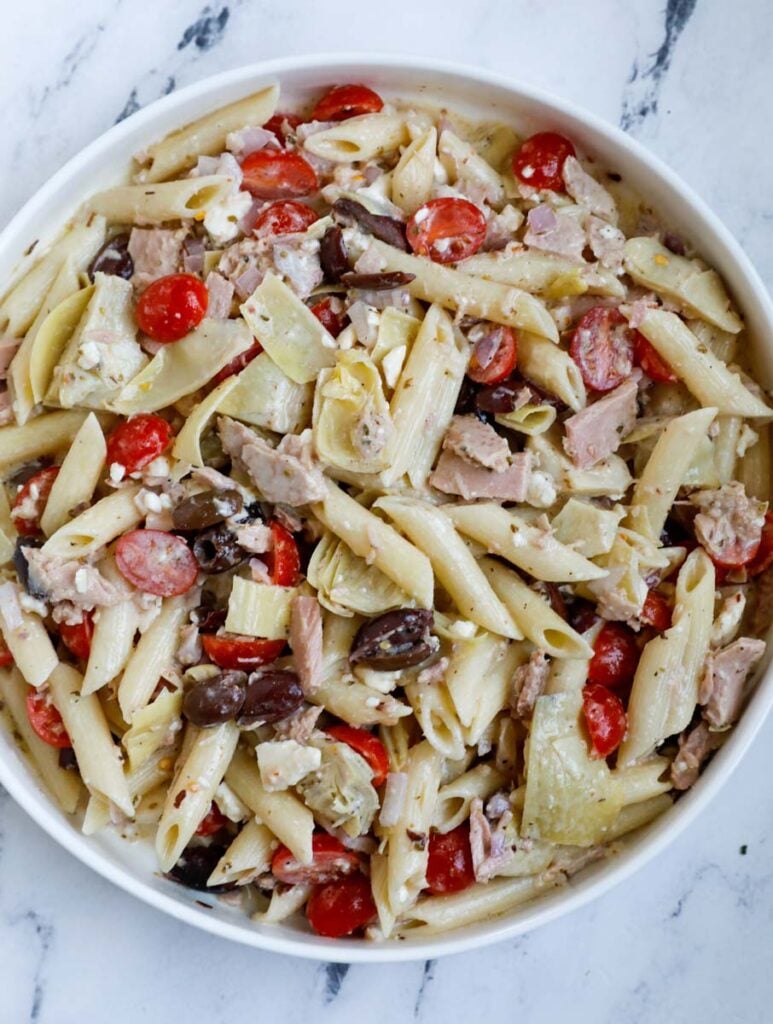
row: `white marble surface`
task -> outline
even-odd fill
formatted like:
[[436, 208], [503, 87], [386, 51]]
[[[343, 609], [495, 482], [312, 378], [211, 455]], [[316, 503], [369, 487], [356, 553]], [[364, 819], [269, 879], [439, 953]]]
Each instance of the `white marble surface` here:
[[[229, 944], [167, 919], [98, 878], [57, 847], [0, 790], [0, 1024], [71, 1024], [156, 1022], [307, 1021], [449, 1022], [493, 1019], [604, 1024], [673, 1021], [769, 1022], [772, 1018], [773, 847], [773, 726], [771, 721], [724, 792], [670, 851], [623, 886], [584, 910], [527, 937], [486, 950], [426, 964], [345, 968], [294, 961]], [[773, 281], [773, 251], [770, 247], [773, 80], [768, 57], [773, 46], [773, 14], [766, 0], [667, 0], [622, 0], [477, 0], [391, 0], [387, 8], [342, 0], [213, 0], [205, 8], [200, 0], [40, 0], [35, 4], [3, 3], [3, 57], [0, 63], [0, 223], [64, 161], [120, 117], [173, 89], [220, 70], [265, 57], [343, 49], [406, 51], [480, 64], [562, 93], [632, 132], [662, 156], [712, 204], [748, 250], [769, 286]]]

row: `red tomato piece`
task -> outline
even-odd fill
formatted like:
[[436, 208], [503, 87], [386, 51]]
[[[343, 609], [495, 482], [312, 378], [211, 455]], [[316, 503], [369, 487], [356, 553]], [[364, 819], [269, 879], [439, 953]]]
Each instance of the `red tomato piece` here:
[[633, 343], [627, 322], [618, 309], [596, 306], [583, 315], [572, 333], [569, 352], [572, 358], [579, 368], [585, 385], [594, 391], [606, 392], [615, 388], [628, 378], [633, 366]]
[[181, 537], [161, 530], [137, 529], [124, 534], [117, 542], [115, 553], [117, 567], [123, 576], [136, 587], [144, 592], [164, 597], [176, 596], [187, 592], [195, 584], [198, 574], [198, 564], [193, 554]]
[[335, 338], [341, 333], [345, 325], [345, 314], [339, 315], [333, 307], [331, 298], [327, 297], [309, 308], [310, 310], [330, 334]]
[[627, 718], [622, 702], [618, 696], [604, 686], [596, 683], [588, 683], [583, 690], [583, 711], [592, 746], [591, 757], [598, 759], [606, 758], [617, 749], [624, 738], [627, 726]]
[[180, 273], [164, 276], [152, 282], [139, 298], [135, 312], [135, 317], [140, 328], [151, 339], [163, 343], [178, 341], [199, 325], [206, 315], [208, 304], [208, 292], [204, 283], [192, 274]]
[[59, 626], [59, 633], [63, 643], [74, 656], [84, 661], [88, 659], [90, 653], [93, 634], [93, 620], [92, 613], [85, 611], [82, 621], [76, 624], [69, 624], [63, 621]]
[[436, 832], [431, 834], [429, 844], [429, 856], [427, 868], [427, 887], [434, 894], [457, 892], [465, 889], [474, 883], [475, 879], [470, 846], [469, 828], [468, 824], [462, 824], [445, 834]]
[[336, 740], [349, 746], [364, 758], [373, 771], [372, 785], [377, 787], [383, 784], [389, 771], [389, 755], [384, 745], [378, 737], [364, 729], [357, 728], [347, 725], [338, 725], [326, 729], [327, 734]]
[[498, 383], [510, 376], [517, 364], [517, 345], [515, 335], [512, 328], [496, 325], [481, 339], [475, 343], [466, 375], [477, 383], [489, 385]]
[[208, 812], [198, 825], [195, 834], [204, 837], [210, 836], [222, 830], [227, 825], [228, 819], [221, 812], [214, 801], [213, 801]]
[[143, 413], [119, 424], [107, 438], [107, 463], [109, 467], [113, 462], [123, 466], [126, 474], [135, 473], [144, 468], [167, 449], [172, 439], [172, 429], [168, 422], [158, 415]]
[[365, 928], [376, 916], [376, 906], [372, 895], [370, 881], [362, 873], [358, 872], [322, 885], [315, 889], [306, 905], [306, 913], [309, 924], [316, 934], [327, 937], [338, 938], [350, 935]]
[[460, 261], [473, 255], [482, 245], [486, 235], [486, 221], [482, 212], [472, 203], [464, 199], [447, 197], [430, 200], [416, 211], [406, 223], [406, 236], [412, 249], [416, 254], [429, 257], [432, 261], [444, 264]]
[[671, 609], [665, 597], [653, 590], [649, 590], [639, 617], [642, 624], [653, 628], [662, 633], [671, 626]]
[[512, 159], [513, 174], [523, 183], [537, 189], [549, 189], [553, 191], [564, 191], [563, 166], [567, 157], [576, 155], [573, 144], [563, 136], [554, 132], [540, 132], [525, 140]]
[[250, 671], [275, 660], [281, 653], [286, 643], [283, 639], [273, 640], [225, 633], [227, 634], [204, 634], [201, 639], [205, 653], [213, 663], [224, 669]]
[[249, 154], [241, 164], [243, 176], [242, 186], [258, 199], [288, 199], [306, 195], [316, 190], [318, 183], [315, 170], [300, 154], [292, 151], [269, 149], [262, 149]]
[[766, 514], [765, 522], [762, 532], [761, 542], [756, 554], [746, 567], [749, 576], [756, 576], [762, 573], [773, 564], [773, 510], [769, 510]]
[[40, 521], [45, 509], [54, 482], [59, 472], [59, 466], [52, 466], [40, 470], [30, 477], [19, 490], [13, 502], [12, 519], [19, 534], [32, 537], [41, 533]]
[[251, 347], [236, 357], [218, 372], [212, 379], [212, 384], [216, 385], [231, 376], [239, 373], [263, 351], [262, 345], [256, 340]]
[[638, 664], [639, 652], [634, 633], [629, 627], [617, 622], [607, 622], [602, 627], [593, 646], [594, 654], [590, 662], [588, 674], [588, 682], [612, 688], [624, 687], [632, 681]]
[[0, 668], [9, 666], [13, 664], [13, 656], [5, 643], [4, 639], [0, 635]]
[[310, 120], [315, 121], [338, 121], [365, 114], [379, 112], [383, 107], [383, 101], [379, 95], [368, 87], [358, 84], [346, 84], [333, 87], [318, 101], [311, 113]]
[[674, 383], [679, 379], [665, 360], [664, 361], [657, 351], [639, 331], [633, 330], [634, 346], [634, 358], [636, 363], [651, 380], [658, 382]]
[[717, 570], [717, 586], [724, 582], [728, 571], [740, 569], [746, 566], [755, 560], [762, 546], [762, 538], [764, 534], [764, 525], [763, 532], [759, 539], [750, 538], [746, 539], [737, 536], [724, 546], [721, 553], [708, 552]]
[[303, 884], [324, 884], [357, 871], [359, 867], [359, 859], [353, 851], [347, 850], [339, 840], [326, 833], [315, 833], [312, 838], [313, 859], [311, 864], [300, 864], [288, 848], [281, 844], [276, 850], [271, 861], [271, 871], [275, 878], [288, 885]]
[[266, 236], [303, 232], [318, 219], [318, 214], [310, 207], [302, 203], [292, 200], [283, 200], [274, 203], [262, 210], [257, 219], [253, 229], [255, 234]]
[[272, 520], [269, 525], [272, 533], [273, 543], [272, 551], [267, 554], [266, 559], [269, 575], [275, 585], [291, 587], [297, 584], [300, 573], [300, 553], [296, 542], [292, 534], [276, 520]]
[[274, 134], [280, 143], [284, 144], [287, 142], [288, 134], [287, 128], [294, 130], [302, 123], [302, 118], [298, 115], [287, 113], [275, 113], [263, 127]]
[[38, 737], [50, 746], [61, 749], [66, 748], [72, 745], [59, 712], [53, 703], [48, 691], [38, 691], [31, 687], [27, 694], [26, 703], [27, 714], [31, 725]]

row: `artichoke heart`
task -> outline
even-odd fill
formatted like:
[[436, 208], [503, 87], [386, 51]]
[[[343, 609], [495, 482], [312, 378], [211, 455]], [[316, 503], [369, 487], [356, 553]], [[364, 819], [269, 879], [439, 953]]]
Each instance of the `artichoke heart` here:
[[374, 565], [370, 565], [333, 534], [327, 532], [317, 546], [310, 561], [307, 573], [308, 580], [316, 590], [320, 604], [335, 614], [349, 617], [356, 613], [371, 617], [387, 611], [408, 606], [412, 603], [412, 598]]
[[371, 782], [373, 775], [372, 770], [364, 759], [346, 744], [333, 741], [321, 743], [321, 764], [319, 769], [305, 777], [298, 785], [298, 791], [319, 822], [330, 828], [342, 828], [348, 835], [355, 837], [365, 833], [369, 830], [379, 806], [378, 796]]

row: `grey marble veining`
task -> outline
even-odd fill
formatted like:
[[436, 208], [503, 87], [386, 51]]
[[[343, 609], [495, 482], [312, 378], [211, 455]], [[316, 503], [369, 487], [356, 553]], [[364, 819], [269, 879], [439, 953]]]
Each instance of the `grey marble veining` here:
[[[773, 1018], [773, 973], [770, 968], [773, 909], [772, 721], [715, 802], [667, 853], [593, 905], [530, 935], [485, 950], [437, 961], [390, 966], [344, 966], [295, 961], [226, 943], [166, 918], [103, 881], [54, 844], [0, 790], [0, 1024], [160, 1024], [171, 1017], [192, 1024], [231, 1024], [236, 1019], [299, 1024], [335, 1022], [451, 1022], [502, 1019], [581, 1024], [732, 1022], [768, 1024]], [[393, 0], [387, 9], [337, 0], [226, 0], [82, 0], [76, 5], [44, 0], [36, 5], [3, 5], [4, 57], [0, 64], [0, 132], [0, 224], [68, 158], [99, 133], [161, 95], [217, 71], [265, 57], [324, 50], [403, 51], [480, 64], [570, 97], [639, 137], [678, 171], [713, 206], [750, 253], [768, 284], [773, 283], [771, 164], [773, 14], [765, 0], [551, 0], [481, 0], [474, 5], [456, 0]]]

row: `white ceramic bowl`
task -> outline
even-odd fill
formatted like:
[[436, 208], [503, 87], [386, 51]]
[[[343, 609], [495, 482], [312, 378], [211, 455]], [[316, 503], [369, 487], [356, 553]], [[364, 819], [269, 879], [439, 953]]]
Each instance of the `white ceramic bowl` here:
[[[557, 129], [576, 141], [580, 150], [595, 157], [604, 168], [617, 171], [645, 197], [676, 232], [683, 233], [725, 278], [743, 312], [756, 348], [758, 379], [770, 387], [773, 307], [766, 290], [738, 244], [711, 211], [668, 168], [622, 132], [562, 100], [488, 72], [420, 58], [345, 54], [281, 59], [245, 67], [207, 79], [159, 101], [108, 131], [55, 174], [12, 220], [0, 237], [0, 281], [6, 281], [24, 251], [35, 239], [52, 237], [87, 195], [116, 181], [125, 173], [131, 155], [151, 141], [217, 107], [255, 91], [275, 78], [282, 82], [282, 110], [307, 101], [322, 87], [348, 81], [364, 81], [386, 96], [409, 96], [469, 112], [472, 116], [500, 118], [526, 128]], [[368, 962], [425, 959], [478, 947], [519, 934], [566, 914], [623, 881], [671, 842], [709, 802], [734, 769], [763, 722], [773, 700], [773, 674], [767, 671], [735, 731], [695, 786], [675, 807], [634, 839], [623, 853], [608, 863], [594, 864], [565, 887], [505, 916], [428, 940], [375, 944], [352, 940], [326, 940], [291, 926], [256, 926], [239, 912], [197, 892], [191, 892], [157, 875], [149, 844], [131, 844], [112, 836], [84, 837], [50, 801], [5, 729], [0, 731], [0, 781], [33, 819], [66, 849], [109, 880], [164, 912], [212, 933], [266, 950], [331, 961]]]

